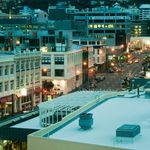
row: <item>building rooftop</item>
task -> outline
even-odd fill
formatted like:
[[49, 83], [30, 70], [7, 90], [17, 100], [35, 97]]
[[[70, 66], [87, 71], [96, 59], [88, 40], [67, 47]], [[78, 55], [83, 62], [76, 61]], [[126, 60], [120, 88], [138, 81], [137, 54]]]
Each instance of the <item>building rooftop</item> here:
[[14, 60], [14, 55], [10, 54], [6, 54], [0, 53], [0, 63], [3, 62], [15, 61]]
[[[57, 139], [59, 140], [75, 142], [92, 144], [97, 145], [109, 146], [114, 147], [141, 150], [141, 149], [148, 150], [150, 146], [149, 140], [150, 138], [150, 120], [149, 116], [150, 112], [150, 103], [149, 99], [145, 99], [145, 98], [142, 94], [139, 98], [134, 95], [134, 97], [132, 97], [128, 96], [133, 94], [131, 93], [126, 96], [112, 98], [91, 110], [90, 113], [93, 113], [94, 124], [93, 124], [92, 128], [88, 130], [84, 130], [80, 128], [79, 123], [79, 118], [76, 119], [61, 129], [54, 133], [49, 136], [50, 139]], [[141, 133], [140, 134], [135, 141], [131, 142], [124, 141], [120, 142], [119, 143], [116, 139], [116, 129], [125, 124], [136, 124], [140, 125], [141, 129]]]
[[40, 125], [39, 116], [38, 116], [36, 117], [35, 117], [31, 119], [24, 121], [20, 123], [16, 124], [10, 127], [15, 128], [19, 128], [32, 129], [42, 129], [44, 128]]
[[138, 8], [142, 9], [145, 8], [149, 8], [150, 10], [150, 4], [143, 4]]
[[55, 100], [51, 101], [47, 101], [39, 104], [38, 107], [39, 105], [39, 109], [42, 108], [48, 109], [52, 107], [53, 108], [59, 106], [80, 106], [80, 107], [86, 104], [94, 99], [95, 99], [100, 96], [105, 94], [109, 91], [78, 91], [80, 92], [69, 93], [71, 94], [64, 95], [60, 97], [55, 98]]

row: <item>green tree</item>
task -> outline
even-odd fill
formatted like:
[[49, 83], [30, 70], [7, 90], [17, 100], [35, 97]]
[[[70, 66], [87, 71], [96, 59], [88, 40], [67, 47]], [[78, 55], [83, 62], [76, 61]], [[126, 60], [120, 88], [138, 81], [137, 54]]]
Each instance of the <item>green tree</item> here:
[[45, 82], [44, 80], [42, 85], [44, 90], [45, 89], [46, 91], [50, 91], [54, 86], [53, 82], [45, 80]]

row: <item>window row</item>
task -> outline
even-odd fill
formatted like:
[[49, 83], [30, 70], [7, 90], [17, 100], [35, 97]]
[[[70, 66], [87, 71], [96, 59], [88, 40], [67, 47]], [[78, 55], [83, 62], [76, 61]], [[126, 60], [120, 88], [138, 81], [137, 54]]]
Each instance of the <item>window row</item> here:
[[125, 25], [121, 25], [107, 24], [90, 24], [89, 23], [88, 28], [125, 28]]
[[11, 66], [7, 65], [6, 66], [2, 67], [4, 66], [0, 66], [0, 76], [12, 74], [14, 74], [14, 65], [9, 65]]
[[[54, 59], [54, 63], [57, 64], [64, 65], [64, 57], [55, 57]], [[42, 64], [51, 64], [51, 57], [43, 57], [42, 60]]]
[[21, 70], [22, 71], [26, 70], [24, 69], [28, 70], [36, 68], [40, 68], [40, 61], [38, 60], [36, 61], [28, 61], [24, 62], [26, 61], [17, 62], [16, 65], [16, 70], [17, 72]]
[[17, 76], [16, 79], [16, 86], [17, 88], [26, 84], [27, 85], [34, 83], [32, 82], [38, 83], [36, 82], [40, 82], [40, 73], [38, 72], [34, 74], [30, 74], [30, 77], [29, 75], [23, 76], [24, 75], [20, 76]]
[[[55, 77], [64, 77], [64, 69], [55, 69], [54, 73]], [[42, 69], [42, 76], [51, 76], [51, 69]]]
[[15, 89], [14, 88], [14, 80], [10, 80], [12, 81], [0, 82], [0, 92], [6, 91], [4, 92], [11, 90]]

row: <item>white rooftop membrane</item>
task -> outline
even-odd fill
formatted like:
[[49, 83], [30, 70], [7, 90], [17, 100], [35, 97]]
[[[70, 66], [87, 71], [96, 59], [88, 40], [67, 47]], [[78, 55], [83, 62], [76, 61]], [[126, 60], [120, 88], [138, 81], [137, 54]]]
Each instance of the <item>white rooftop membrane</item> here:
[[[92, 110], [89, 112], [93, 113], [94, 122], [93, 127], [89, 130], [84, 130], [79, 127], [79, 118], [74, 121], [53, 134], [48, 138], [51, 138], [63, 140], [83, 143], [87, 143], [92, 144], [109, 146], [132, 149], [141, 150], [141, 149], [148, 150], [150, 149], [150, 141], [149, 143], [150, 137], [150, 100], [148, 99], [144, 99], [144, 96], [140, 96], [140, 98], [134, 97], [136, 98], [124, 97], [112, 98], [112, 99], [103, 103]], [[141, 126], [141, 132], [137, 139], [133, 142], [117, 142], [115, 138], [116, 133], [116, 129], [122, 125], [124, 124], [137, 124]]]
[[39, 117], [40, 116], [36, 117], [35, 117], [26, 121], [22, 122], [12, 126], [10, 126], [16, 128], [20, 128], [33, 129], [43, 129], [43, 127], [41, 127]]

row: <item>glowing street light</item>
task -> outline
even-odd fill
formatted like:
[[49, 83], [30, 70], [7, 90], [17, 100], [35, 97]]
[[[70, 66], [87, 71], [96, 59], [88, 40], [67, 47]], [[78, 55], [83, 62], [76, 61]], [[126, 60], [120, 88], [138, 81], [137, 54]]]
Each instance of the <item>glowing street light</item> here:
[[80, 70], [76, 70], [76, 75], [79, 75], [80, 74]]
[[111, 47], [111, 51], [114, 52], [115, 50], [114, 46], [112, 49]]
[[121, 44], [120, 47], [121, 48], [123, 49], [124, 48], [124, 44]]
[[19, 45], [20, 43], [20, 41], [18, 40], [16, 40], [16, 45]]
[[115, 65], [112, 61], [111, 66], [115, 66]]
[[85, 62], [84, 60], [83, 65], [86, 66], [87, 64], [86, 60]]
[[47, 72], [48, 69], [47, 68], [43, 68], [43, 71], [46, 72]]

